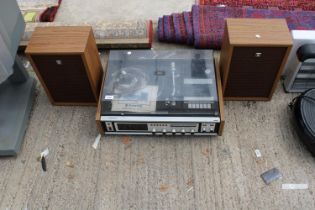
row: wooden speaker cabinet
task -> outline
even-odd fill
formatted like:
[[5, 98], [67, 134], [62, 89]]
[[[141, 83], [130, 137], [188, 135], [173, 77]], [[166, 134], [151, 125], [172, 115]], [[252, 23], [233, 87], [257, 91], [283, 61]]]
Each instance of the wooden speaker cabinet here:
[[224, 100], [270, 100], [274, 92], [292, 45], [292, 39], [285, 19], [226, 19], [224, 36], [223, 41], [220, 58], [220, 67], [222, 78]]
[[26, 53], [34, 69], [52, 104], [57, 105], [96, 105], [98, 100], [102, 76], [103, 72], [97, 48], [91, 27], [86, 26], [82, 27], [72, 26], [66, 27], [40, 27], [36, 28], [26, 49]]

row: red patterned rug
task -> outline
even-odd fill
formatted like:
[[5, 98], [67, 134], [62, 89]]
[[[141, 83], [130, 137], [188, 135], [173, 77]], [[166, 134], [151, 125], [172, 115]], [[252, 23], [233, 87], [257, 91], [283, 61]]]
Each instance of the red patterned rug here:
[[221, 47], [224, 30], [225, 18], [282, 18], [286, 19], [289, 30], [315, 30], [315, 11], [278, 10], [264, 9], [256, 9], [245, 7], [222, 7], [206, 5], [194, 5], [191, 12], [185, 12], [181, 14], [174, 14], [170, 16], [164, 16], [163, 21], [159, 21], [158, 32], [159, 40], [171, 42], [192, 44], [193, 43], [196, 48], [205, 48], [220, 49]]
[[315, 10], [315, 0], [200, 0], [196, 2], [201, 5], [213, 5], [211, 6], [223, 5], [227, 6], [236, 7], [250, 6], [254, 8], [262, 9], [279, 8], [277, 9], [288, 10]]

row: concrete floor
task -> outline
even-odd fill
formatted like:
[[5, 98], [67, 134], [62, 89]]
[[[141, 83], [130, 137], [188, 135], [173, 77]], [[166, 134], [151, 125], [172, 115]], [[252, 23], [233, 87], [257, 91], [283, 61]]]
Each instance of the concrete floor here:
[[[95, 107], [57, 107], [50, 104], [42, 87], [38, 84], [38, 94], [20, 155], [15, 158], [0, 158], [0, 209], [165, 209], [315, 209], [315, 160], [299, 141], [290, 120], [291, 113], [286, 106], [295, 95], [284, 93], [280, 84], [271, 102], [225, 102], [226, 123], [223, 137], [201, 138], [177, 137], [103, 137], [96, 151], [92, 147], [97, 132], [94, 120]], [[283, 173], [283, 178], [267, 186], [260, 178], [260, 174], [276, 166]], [[307, 183], [310, 187], [306, 190], [281, 190], [281, 183]], [[47, 158], [47, 172], [43, 172], [37, 158], [46, 147], [50, 152]], [[152, 46], [156, 49], [185, 48], [181, 46], [156, 43]], [[73, 0], [66, 0], [58, 16], [59, 20], [64, 17], [68, 7]], [[259, 149], [263, 155], [260, 159], [255, 156], [254, 149]], [[158, 15], [170, 13], [172, 9], [160, 10]], [[106, 64], [106, 54], [102, 54], [102, 63]], [[174, 1], [171, 8], [179, 9]], [[82, 11], [82, 16], [88, 15]]]
[[63, 0], [55, 21], [80, 23], [85, 22], [92, 22], [106, 20], [127, 20], [148, 19], [157, 20], [160, 16], [176, 12], [189, 11], [194, 1], [195, 0], [160, 0], [156, 1], [150, 0], [128, 0], [130, 1], [122, 0], [88, 0], [90, 1], [82, 0]]

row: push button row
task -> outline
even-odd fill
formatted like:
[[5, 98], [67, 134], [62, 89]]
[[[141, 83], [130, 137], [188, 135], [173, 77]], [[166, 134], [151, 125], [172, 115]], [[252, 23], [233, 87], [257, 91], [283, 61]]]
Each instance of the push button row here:
[[[184, 134], [185, 133], [187, 132], [185, 131], [187, 130], [183, 129], [179, 131], [176, 131], [176, 129], [172, 129], [172, 131], [171, 131], [173, 134], [180, 133], [180, 132]], [[155, 128], [153, 128], [152, 131], [152, 133], [156, 133], [157, 132]], [[195, 133], [195, 131], [196, 130], [192, 129], [191, 128], [190, 133]], [[163, 128], [162, 133], [166, 133], [167, 131], [168, 130], [164, 129]]]

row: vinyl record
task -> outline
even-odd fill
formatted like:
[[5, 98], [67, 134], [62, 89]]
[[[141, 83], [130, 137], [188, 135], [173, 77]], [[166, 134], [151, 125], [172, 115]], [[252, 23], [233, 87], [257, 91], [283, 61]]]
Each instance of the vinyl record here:
[[118, 71], [114, 72], [112, 75], [113, 81], [112, 79], [113, 85], [112, 84], [113, 89], [113, 93], [122, 95], [132, 93], [143, 88], [147, 86], [148, 81], [147, 77], [143, 72], [142, 70], [134, 67], [130, 67], [126, 68], [123, 68]]

